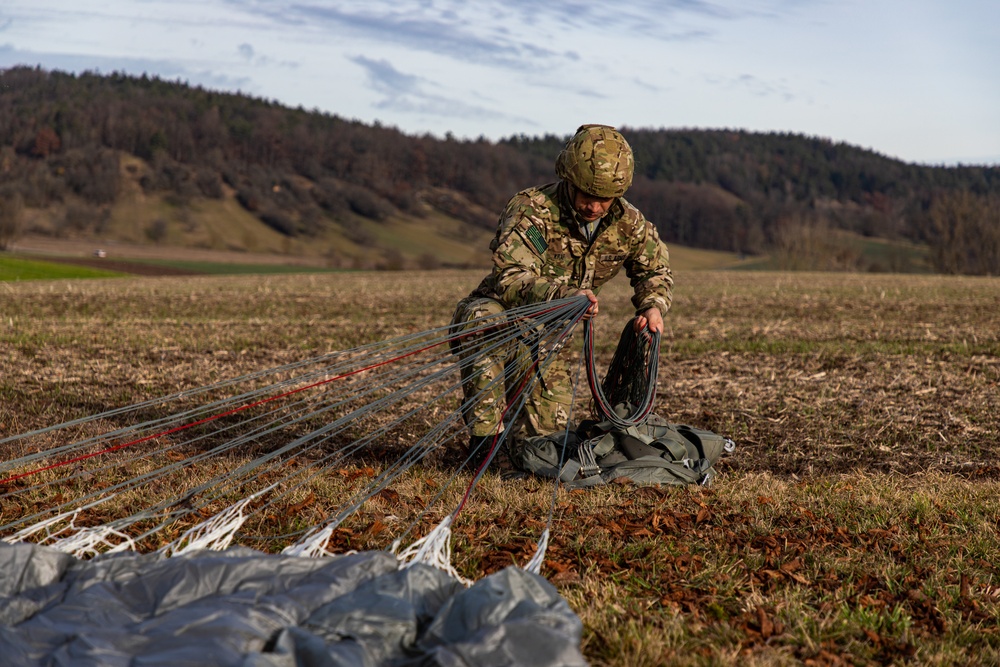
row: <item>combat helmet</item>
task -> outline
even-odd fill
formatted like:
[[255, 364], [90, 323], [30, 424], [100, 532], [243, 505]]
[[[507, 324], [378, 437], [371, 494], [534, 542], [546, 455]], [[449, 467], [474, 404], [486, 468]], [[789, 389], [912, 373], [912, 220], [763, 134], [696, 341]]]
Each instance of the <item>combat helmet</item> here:
[[580, 126], [556, 159], [556, 173], [558, 177], [571, 183], [581, 190], [595, 197], [622, 197], [631, 185], [634, 171], [634, 160], [631, 148], [622, 135], [612, 126], [590, 124]]

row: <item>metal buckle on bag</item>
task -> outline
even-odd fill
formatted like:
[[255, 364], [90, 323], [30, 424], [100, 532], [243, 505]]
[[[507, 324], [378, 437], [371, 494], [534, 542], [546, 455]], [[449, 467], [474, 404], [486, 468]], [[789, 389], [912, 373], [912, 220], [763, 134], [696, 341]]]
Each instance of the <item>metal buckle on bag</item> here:
[[583, 477], [590, 477], [600, 474], [600, 466], [597, 464], [593, 449], [595, 440], [591, 439], [581, 443], [578, 448], [578, 457], [580, 461], [580, 467], [579, 474]]

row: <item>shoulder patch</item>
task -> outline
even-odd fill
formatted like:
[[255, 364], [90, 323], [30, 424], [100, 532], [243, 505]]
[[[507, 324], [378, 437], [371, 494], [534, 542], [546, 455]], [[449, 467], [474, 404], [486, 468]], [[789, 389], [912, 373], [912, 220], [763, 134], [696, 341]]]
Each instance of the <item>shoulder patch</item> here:
[[524, 234], [537, 251], [541, 254], [545, 253], [548, 245], [542, 234], [534, 224], [531, 224], [526, 230]]

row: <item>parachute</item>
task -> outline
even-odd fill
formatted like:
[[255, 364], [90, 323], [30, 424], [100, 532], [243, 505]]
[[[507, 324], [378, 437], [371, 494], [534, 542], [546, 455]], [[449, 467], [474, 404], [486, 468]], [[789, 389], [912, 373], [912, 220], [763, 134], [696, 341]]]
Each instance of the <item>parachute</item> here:
[[[485, 469], [475, 470], [460, 503], [423, 537], [413, 539], [422, 515], [400, 527], [385, 550], [334, 555], [329, 542], [341, 523], [411, 468], [465, 442], [460, 359], [449, 350], [459, 333], [442, 327], [269, 369], [0, 440], [2, 451], [19, 453], [0, 463], [0, 652], [10, 664], [205, 664], [222, 665], [585, 664], [579, 650], [582, 623], [540, 573], [548, 528], [541, 533], [535, 557], [520, 567], [509, 567], [473, 583], [459, 575], [450, 562], [451, 528]], [[326, 513], [326, 522], [295, 528], [279, 521], [284, 533], [266, 537], [280, 554], [233, 544], [262, 538], [242, 531], [248, 520], [271, 526], [263, 518], [288, 506], [309, 483], [356, 463], [361, 453], [405, 442], [362, 487]], [[508, 310], [506, 327], [483, 322], [484, 350], [502, 347], [516, 338], [538, 350], [556, 350], [582, 318], [590, 302], [579, 297]], [[468, 459], [451, 474], [422, 514], [430, 512], [460, 480]], [[513, 396], [506, 419], [515, 419], [523, 401]], [[240, 453], [240, 465], [217, 464]], [[538, 370], [545, 370], [547, 356], [538, 356]]]
[[481, 579], [468, 588], [442, 570], [423, 564], [401, 570], [393, 554], [375, 551], [321, 558], [266, 554], [239, 546], [220, 551], [197, 551], [169, 558], [126, 553], [83, 561], [50, 548], [27, 544], [0, 546], [0, 654], [5, 665], [234, 665], [262, 667], [434, 664], [447, 665], [586, 665], [578, 649], [582, 629], [580, 621], [551, 585], [539, 576], [512, 566]]

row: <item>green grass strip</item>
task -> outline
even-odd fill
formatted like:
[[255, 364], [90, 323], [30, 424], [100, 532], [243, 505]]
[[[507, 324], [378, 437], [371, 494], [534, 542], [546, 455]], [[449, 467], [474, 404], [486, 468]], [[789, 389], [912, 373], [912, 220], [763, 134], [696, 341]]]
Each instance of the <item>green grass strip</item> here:
[[5, 257], [0, 257], [0, 281], [13, 281], [65, 279], [117, 277], [125, 275], [117, 272], [74, 265]]

